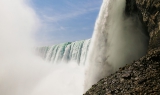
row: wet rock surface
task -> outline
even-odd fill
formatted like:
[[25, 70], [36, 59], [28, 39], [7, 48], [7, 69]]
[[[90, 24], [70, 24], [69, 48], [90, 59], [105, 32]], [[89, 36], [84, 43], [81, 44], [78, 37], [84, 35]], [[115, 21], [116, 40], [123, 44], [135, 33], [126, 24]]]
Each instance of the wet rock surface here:
[[85, 95], [159, 95], [160, 93], [160, 55], [160, 48], [159, 51], [153, 52], [150, 54], [146, 55], [146, 56], [141, 58], [137, 61], [136, 61], [131, 64], [119, 69], [120, 70], [106, 78], [100, 80], [97, 84], [93, 85], [91, 89], [84, 94]]
[[[141, 12], [143, 21], [146, 27], [150, 37], [149, 48], [149, 50], [160, 47], [160, 0], [134, 0], [132, 1], [136, 1], [136, 5], [137, 7], [140, 11]], [[132, 0], [128, 0], [130, 1]]]
[[160, 95], [160, 0], [126, 0], [126, 7], [127, 7], [125, 11], [127, 15], [131, 15], [137, 12], [139, 18], [142, 22], [143, 23], [146, 30], [149, 34], [150, 39], [149, 41], [148, 54], [145, 56], [136, 61], [131, 64], [119, 69], [118, 71], [111, 75], [107, 77], [102, 79], [96, 84], [92, 86], [92, 88], [87, 91], [84, 95]]

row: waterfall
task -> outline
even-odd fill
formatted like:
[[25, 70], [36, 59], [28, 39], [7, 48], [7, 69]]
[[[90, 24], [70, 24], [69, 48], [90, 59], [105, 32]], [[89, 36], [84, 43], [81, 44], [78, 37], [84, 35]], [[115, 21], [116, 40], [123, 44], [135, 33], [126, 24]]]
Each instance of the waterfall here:
[[88, 90], [91, 86], [101, 79], [113, 73], [119, 69], [119, 68], [131, 63], [146, 54], [147, 50], [148, 42], [149, 38], [136, 12], [135, 13], [131, 15], [127, 15], [125, 11], [126, 5], [126, 0], [103, 0], [99, 15], [95, 24], [94, 32], [91, 41], [87, 40], [72, 42], [65, 43], [48, 47], [42, 47], [38, 49], [41, 53], [42, 57], [46, 60], [52, 63], [59, 63], [63, 62], [68, 63], [73, 61], [81, 65], [85, 65], [85, 76], [84, 91]]
[[126, 0], [103, 0], [103, 3], [101, 7], [99, 15], [95, 24], [95, 27], [90, 46], [89, 51], [86, 62], [85, 75], [84, 93], [87, 90], [94, 84], [102, 78], [103, 78], [113, 73], [121, 67], [132, 62], [132, 61], [136, 60], [146, 54], [147, 50], [148, 42], [148, 37], [145, 32], [141, 22], [135, 12], [135, 14], [131, 16], [127, 16], [125, 13]]
[[[104, 0], [97, 20], [95, 24], [94, 32], [91, 41], [87, 40], [72, 42], [65, 43], [57, 45], [46, 47], [37, 48], [37, 50], [41, 56], [45, 61], [34, 54], [32, 50], [35, 45], [35, 43], [32, 37], [40, 24], [38, 17], [34, 11], [29, 4], [29, 0], [0, 0], [0, 14], [1, 12], [0, 21], [0, 39], [1, 44], [0, 55], [0, 95], [82, 95], [84, 86], [84, 91], [88, 90], [90, 87], [100, 79], [109, 75], [119, 69], [118, 68], [130, 63], [135, 60], [146, 54], [148, 43], [148, 37], [146, 34], [142, 24], [136, 14], [129, 16], [125, 15], [125, 8], [126, 0]], [[47, 60], [48, 61], [55, 64], [48, 64]], [[84, 73], [84, 66], [85, 68], [85, 76]], [[57, 64], [59, 63], [65, 63], [63, 64]]]
[[55, 64], [56, 63], [66, 62], [65, 63], [73, 62], [77, 63], [81, 65], [85, 65], [83, 64], [85, 63], [88, 50], [90, 42], [90, 39], [86, 40], [72, 42], [69, 42], [61, 44], [51, 46], [39, 47], [37, 48], [38, 54], [39, 55], [45, 60]]

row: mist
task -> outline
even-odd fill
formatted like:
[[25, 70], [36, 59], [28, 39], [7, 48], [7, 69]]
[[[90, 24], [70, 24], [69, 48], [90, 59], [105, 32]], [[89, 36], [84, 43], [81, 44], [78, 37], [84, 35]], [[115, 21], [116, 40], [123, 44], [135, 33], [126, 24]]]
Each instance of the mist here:
[[[0, 0], [0, 38], [0, 95], [80, 95], [91, 87], [95, 83], [101, 79], [115, 72], [118, 68], [130, 63], [146, 54], [147, 50], [148, 42], [148, 38], [141, 22], [136, 14], [128, 17], [124, 14], [126, 0], [104, 0], [98, 17], [96, 23], [89, 50], [85, 66], [78, 66], [76, 62], [64, 63], [59, 63], [51, 64], [42, 60], [42, 59], [35, 54], [36, 41], [34, 40], [34, 36], [37, 31], [41, 25], [43, 25], [41, 21], [32, 7], [29, 0]], [[84, 68], [85, 70], [85, 76], [84, 73]]]
[[108, 76], [116, 71], [121, 67], [125, 66], [127, 64], [131, 64], [133, 61], [138, 59], [147, 53], [148, 41], [149, 38], [146, 31], [145, 31], [144, 27], [141, 22], [136, 13], [134, 15], [130, 16], [125, 15], [125, 12], [126, 0], [103, 0], [103, 3], [101, 7], [99, 15], [96, 22], [94, 32], [92, 37], [91, 44], [89, 49], [89, 53], [87, 57], [85, 72], [85, 77], [84, 92], [88, 90], [90, 87], [101, 79]]
[[54, 65], [48, 63], [44, 61], [39, 57], [34, 54], [34, 50], [36, 46], [36, 42], [34, 40], [34, 36], [37, 31], [42, 24], [36, 13], [30, 5], [30, 1], [28, 0], [0, 0], [0, 44], [0, 95], [54, 95], [81, 95], [82, 93], [83, 87], [82, 89], [83, 83], [83, 71], [84, 71], [82, 66], [74, 65], [77, 63], [71, 63], [67, 64], [63, 63], [58, 63]]

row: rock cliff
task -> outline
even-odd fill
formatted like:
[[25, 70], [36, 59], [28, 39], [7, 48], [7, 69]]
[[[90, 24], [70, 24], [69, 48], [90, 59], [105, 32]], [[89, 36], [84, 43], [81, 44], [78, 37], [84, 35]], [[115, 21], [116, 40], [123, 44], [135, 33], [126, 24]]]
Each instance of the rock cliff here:
[[145, 56], [136, 61], [131, 64], [121, 68], [115, 73], [107, 77], [100, 80], [97, 84], [93, 85], [91, 89], [90, 89], [83, 95], [159, 95], [160, 93], [160, 45], [160, 0], [126, 0], [126, 15], [131, 15], [135, 13], [137, 13], [139, 18], [142, 22], [150, 38], [149, 43], [148, 50], [148, 54]]

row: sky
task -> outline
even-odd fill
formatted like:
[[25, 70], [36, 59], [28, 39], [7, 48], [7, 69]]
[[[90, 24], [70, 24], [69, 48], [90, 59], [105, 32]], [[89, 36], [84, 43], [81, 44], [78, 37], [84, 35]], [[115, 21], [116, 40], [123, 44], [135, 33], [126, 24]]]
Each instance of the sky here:
[[67, 42], [71, 42], [75, 41], [88, 39], [92, 37], [92, 34], [94, 29], [94, 25], [100, 9], [101, 3], [102, 5], [102, 0], [32, 0], [32, 6], [35, 11], [39, 17], [41, 21], [41, 26], [38, 33], [35, 35], [39, 45], [50, 45], [62, 43]]

